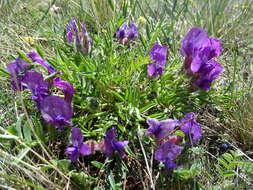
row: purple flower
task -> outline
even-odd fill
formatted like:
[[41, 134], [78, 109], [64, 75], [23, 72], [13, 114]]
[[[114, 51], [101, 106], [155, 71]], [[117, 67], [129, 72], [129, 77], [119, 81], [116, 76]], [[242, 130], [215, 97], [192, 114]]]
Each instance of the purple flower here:
[[31, 68], [31, 64], [25, 61], [20, 57], [18, 57], [15, 61], [10, 63], [7, 65], [7, 69], [11, 76], [11, 82], [13, 90], [23, 90], [24, 87], [21, 84], [22, 81], [24, 77], [25, 72], [27, 71], [30, 66]]
[[[58, 77], [54, 78], [53, 79], [53, 84], [57, 87], [63, 90], [63, 92], [65, 96], [65, 100], [70, 103], [72, 100], [74, 92], [74, 89], [72, 85], [68, 82]], [[49, 74], [53, 74], [53, 73], [57, 72], [57, 70], [46, 62], [39, 54], [34, 51], [32, 51], [28, 53], [28, 57], [32, 59], [33, 62], [36, 62], [43, 66], [43, 67], [47, 69]]]
[[22, 81], [22, 85], [30, 90], [31, 90], [32, 94], [33, 94], [32, 99], [33, 100], [36, 102], [38, 107], [39, 107], [42, 100], [49, 95], [48, 92], [48, 82], [43, 79], [43, 75], [35, 71], [30, 71], [26, 72]]
[[56, 69], [46, 62], [38, 53], [34, 51], [30, 51], [27, 55], [32, 61], [37, 63], [39, 64], [48, 70], [48, 73], [51, 74], [57, 71], [56, 70]]
[[57, 87], [63, 90], [63, 91], [65, 98], [64, 98], [69, 104], [72, 100], [73, 96], [75, 90], [74, 89], [72, 85], [68, 82], [58, 77], [53, 79], [53, 84]]
[[56, 128], [61, 130], [65, 125], [70, 125], [72, 124], [71, 120], [72, 114], [72, 108], [70, 104], [63, 99], [57, 96], [53, 96], [53, 95], [47, 97], [41, 101], [40, 108], [42, 115], [42, 116], [46, 121], [52, 125], [54, 125]]
[[83, 54], [88, 54], [89, 51], [92, 44], [92, 40], [89, 36], [88, 34], [86, 25], [82, 24], [81, 27], [81, 31], [83, 32], [79, 32], [80, 43], [81, 45], [81, 49], [80, 49]]
[[69, 25], [67, 26], [66, 33], [66, 39], [68, 43], [72, 43], [73, 41], [73, 33], [75, 33], [76, 37], [76, 48], [84, 54], [88, 54], [89, 51], [92, 44], [92, 40], [89, 36], [88, 34], [86, 25], [83, 24], [82, 23], [80, 28], [78, 27], [78, 23], [75, 17], [73, 17], [70, 21]]
[[181, 121], [181, 130], [187, 135], [189, 135], [190, 139], [190, 143], [193, 144], [198, 141], [201, 137], [202, 136], [202, 132], [200, 124], [196, 121], [196, 114], [192, 112], [191, 112], [187, 114], [186, 114]]
[[148, 75], [151, 77], [157, 77], [158, 75], [162, 75], [164, 71], [166, 62], [167, 55], [167, 51], [168, 47], [166, 45], [162, 46], [155, 44], [151, 49], [149, 53], [150, 55], [150, 57], [151, 63], [147, 65]]
[[116, 136], [116, 131], [115, 127], [111, 127], [106, 133], [106, 135], [104, 141], [104, 152], [106, 156], [106, 157], [110, 157], [114, 151], [116, 151], [118, 152], [120, 157], [123, 158], [125, 155], [124, 148], [128, 143], [128, 141], [117, 141]]
[[78, 128], [74, 127], [73, 129], [72, 127], [72, 147], [68, 147], [65, 153], [69, 155], [69, 159], [73, 162], [76, 162], [79, 154], [84, 155], [90, 155], [92, 151], [88, 144], [83, 143], [83, 137], [80, 128]]
[[159, 121], [155, 119], [151, 118], [150, 118], [146, 120], [149, 126], [146, 133], [149, 137], [150, 136], [154, 135], [157, 140], [160, 140], [164, 138], [172, 133], [175, 127], [180, 125], [179, 121], [177, 120], [168, 119], [168, 120]]
[[209, 38], [207, 32], [207, 31], [197, 27], [193, 27], [188, 33], [184, 39], [183, 39], [180, 51], [182, 56], [186, 57], [185, 58], [184, 68], [185, 68], [188, 74], [192, 74], [198, 72], [202, 65], [204, 64], [211, 59], [220, 55], [221, 55], [222, 50], [221, 49], [221, 45], [219, 40], [214, 38]]
[[200, 68], [199, 73], [197, 78], [194, 82], [195, 85], [201, 89], [207, 91], [210, 89], [211, 84], [214, 80], [218, 78], [221, 73], [223, 69], [223, 67], [215, 60], [210, 60]]
[[181, 153], [183, 149], [183, 147], [176, 145], [173, 143], [169, 141], [168, 141], [164, 143], [156, 150], [155, 154], [155, 158], [156, 160], [164, 163], [167, 169], [172, 169], [177, 168], [177, 166], [174, 161]]
[[138, 37], [138, 33], [137, 26], [134, 24], [130, 24], [130, 26], [127, 33], [127, 38], [132, 39], [134, 39]]
[[134, 24], [130, 24], [129, 28], [127, 24], [128, 23], [123, 23], [117, 31], [116, 33], [116, 37], [121, 40], [119, 41], [124, 45], [128, 43], [128, 40], [132, 40], [138, 37], [138, 30], [136, 25]]
[[118, 29], [116, 33], [116, 37], [120, 39], [124, 39], [126, 37], [127, 33], [127, 24], [125, 23], [121, 25], [119, 29]]
[[75, 17], [73, 17], [70, 21], [70, 22], [67, 27], [66, 30], [66, 39], [68, 43], [72, 43], [73, 41], [73, 33], [75, 33], [76, 37], [76, 41], [79, 45], [80, 43], [80, 41], [78, 36], [77, 21]]

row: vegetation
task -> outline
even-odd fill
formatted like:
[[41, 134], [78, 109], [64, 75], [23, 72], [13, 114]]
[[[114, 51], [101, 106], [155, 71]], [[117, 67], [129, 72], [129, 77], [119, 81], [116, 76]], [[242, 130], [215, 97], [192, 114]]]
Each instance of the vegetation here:
[[[1, 189], [111, 189], [208, 189], [212, 190], [251, 189], [253, 185], [253, 125], [252, 94], [252, 53], [253, 47], [252, 24], [253, 0], [247, 0], [129, 0], [62, 0], [28, 1], [2, 0], [0, 4], [0, 97], [0, 185]], [[65, 125], [61, 131], [47, 120], [40, 106], [31, 100], [32, 90], [14, 91], [11, 85], [11, 78], [6, 66], [19, 56], [29, 62], [34, 70], [43, 75], [45, 81], [53, 81], [58, 78], [71, 84], [76, 91], [70, 104], [73, 109], [72, 125]], [[217, 59], [223, 70], [221, 76], [214, 81], [209, 91], [193, 88], [191, 78], [183, 70], [184, 58], [180, 53], [181, 42], [193, 26], [205, 29], [209, 36], [220, 39], [222, 46], [222, 53]], [[154, 159], [160, 145], [156, 138], [146, 135], [150, 125], [147, 121], [151, 118], [161, 121], [169, 119], [182, 121], [189, 112], [196, 113], [195, 122], [201, 126], [202, 136], [195, 144], [191, 143], [191, 138], [180, 130], [180, 126], [175, 127], [171, 135], [182, 138], [178, 146], [184, 147], [175, 161], [179, 167], [168, 170], [165, 162]], [[125, 157], [118, 154], [104, 155], [104, 147], [93, 150], [93, 154], [83, 156], [79, 153], [77, 162], [72, 162], [66, 150], [74, 145], [71, 132], [73, 128], [79, 128], [87, 145], [95, 143], [98, 147], [113, 126], [117, 131], [117, 142], [129, 142], [124, 144]], [[164, 73], [156, 77], [150, 77], [146, 66], [151, 63], [150, 50], [155, 43], [168, 46], [168, 54]], [[88, 35], [92, 42], [86, 52], [82, 52], [76, 41], [69, 43], [66, 38], [68, 25], [72, 17], [76, 17], [81, 32], [81, 24], [86, 23]], [[117, 38], [117, 32], [124, 22], [135, 23], [138, 29], [138, 37], [124, 41]], [[48, 63], [60, 73], [51, 73], [37, 63], [31, 61], [27, 55], [32, 49]], [[67, 95], [62, 87], [51, 85], [48, 92], [62, 98]], [[85, 41], [89, 38], [80, 38]]]

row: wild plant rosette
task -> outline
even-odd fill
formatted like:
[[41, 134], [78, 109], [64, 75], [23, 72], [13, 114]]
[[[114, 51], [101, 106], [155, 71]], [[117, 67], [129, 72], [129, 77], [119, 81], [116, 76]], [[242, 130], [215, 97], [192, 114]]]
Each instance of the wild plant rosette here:
[[[72, 118], [73, 114], [73, 99], [75, 92], [75, 88], [67, 81], [62, 79], [62, 73], [58, 71], [44, 59], [35, 51], [31, 51], [24, 57], [19, 57], [13, 62], [7, 65], [7, 69], [10, 74], [11, 85], [13, 90], [18, 91], [22, 91], [28, 89], [32, 94], [31, 98], [35, 103], [43, 118], [47, 123], [56, 127], [59, 132], [64, 130], [66, 126], [73, 126]], [[154, 159], [163, 163], [168, 170], [178, 168], [177, 159], [183, 151], [186, 144], [192, 145], [199, 141], [202, 136], [202, 131], [201, 126], [197, 121], [197, 114], [190, 112], [185, 115], [181, 120], [174, 119], [160, 120], [150, 118], [146, 121], [149, 127], [146, 132], [146, 135], [154, 137], [155, 145], [155, 149]], [[183, 69], [187, 75], [191, 77], [191, 82], [193, 86], [205, 91], [210, 90], [212, 82], [218, 78], [222, 72], [223, 67], [214, 59], [222, 54], [221, 43], [218, 39], [209, 37], [206, 31], [200, 28], [193, 27], [182, 41], [180, 52], [184, 59]], [[71, 146], [66, 147], [65, 154], [69, 158], [72, 163], [77, 163], [79, 156], [88, 156], [98, 151], [102, 153], [107, 157], [118, 156], [123, 159], [126, 155], [125, 149], [128, 144], [134, 143], [127, 140], [118, 140], [116, 126], [111, 126], [106, 128], [103, 139], [98, 142], [94, 140], [84, 142], [83, 129], [76, 127], [71, 127]], [[89, 36], [86, 25], [78, 23], [77, 19], [73, 17], [67, 26], [65, 40], [70, 45], [74, 45], [73, 51], [82, 54], [81, 56], [88, 56], [92, 44], [92, 40]], [[149, 62], [145, 67], [148, 77], [152, 79], [160, 77], [165, 73], [169, 46], [155, 43], [147, 53], [149, 56]], [[125, 45], [139, 36], [138, 28], [134, 23], [130, 24], [124, 22], [115, 33], [118, 43]], [[39, 72], [38, 65], [46, 69], [48, 76], [44, 77], [43, 73]], [[52, 91], [54, 87], [63, 92], [63, 97]], [[178, 136], [176, 131], [180, 131], [184, 136]], [[156, 80], [151, 82], [157, 82]]]

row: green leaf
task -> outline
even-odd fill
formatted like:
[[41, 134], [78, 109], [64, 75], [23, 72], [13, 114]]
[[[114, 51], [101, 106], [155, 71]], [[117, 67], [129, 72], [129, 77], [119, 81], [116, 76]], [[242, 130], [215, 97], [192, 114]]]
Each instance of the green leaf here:
[[180, 179], [185, 179], [185, 180], [190, 178], [191, 177], [191, 173], [190, 170], [181, 168], [178, 169], [174, 171], [175, 173], [176, 174], [177, 174]]
[[29, 125], [29, 121], [28, 123], [27, 121], [23, 127], [23, 132], [25, 140], [29, 142], [32, 141], [32, 135], [31, 130]]
[[232, 177], [236, 174], [235, 173], [233, 170], [230, 170], [223, 172], [223, 177], [226, 178]]
[[92, 161], [91, 164], [96, 167], [101, 169], [102, 167], [103, 169], [104, 164], [100, 162], [96, 161]]
[[0, 134], [0, 139], [7, 140], [11, 140], [18, 139], [18, 137], [13, 135], [6, 135]]
[[49, 80], [57, 76], [58, 74], [59, 73], [55, 72], [51, 74], [47, 76], [46, 76], [44, 80]]
[[17, 160], [15, 160], [15, 163], [19, 163], [26, 155], [30, 150], [30, 148], [23, 148], [25, 149], [21, 149], [21, 150], [17, 156], [16, 155]]
[[185, 137], [185, 134], [180, 130], [176, 130], [174, 134], [175, 136], [184, 137]]
[[45, 53], [40, 46], [36, 45], [36, 50], [41, 57], [44, 58], [45, 57]]
[[17, 132], [17, 136], [23, 139], [22, 128], [22, 122], [24, 118], [24, 114], [20, 114], [17, 120], [16, 124], [16, 128], [15, 128]]
[[58, 160], [57, 163], [58, 167], [59, 167], [65, 171], [68, 171], [68, 169], [71, 163], [71, 161], [66, 159], [61, 159], [63, 160]]
[[7, 130], [11, 135], [18, 136], [17, 134], [16, 127], [17, 126], [12, 125], [8, 127], [7, 126]]
[[115, 97], [119, 99], [120, 101], [125, 102], [125, 101], [124, 97], [119, 94], [118, 92], [110, 90], [110, 94], [111, 92]]
[[19, 56], [25, 61], [29, 63], [33, 63], [32, 62], [25, 54], [25, 53], [19, 50], [18, 53]]
[[147, 111], [152, 108], [156, 106], [158, 104], [156, 102], [152, 102], [147, 105], [141, 108], [140, 109], [141, 114], [142, 113]]
[[5, 70], [1, 68], [0, 69], [0, 75], [1, 75], [9, 77], [10, 75], [10, 73], [9, 73]]
[[232, 162], [234, 160], [233, 156], [229, 153], [225, 153], [224, 155], [223, 153], [223, 158], [228, 162]]
[[113, 190], [117, 190], [114, 178], [112, 171], [111, 171], [108, 177], [110, 185], [111, 186]]

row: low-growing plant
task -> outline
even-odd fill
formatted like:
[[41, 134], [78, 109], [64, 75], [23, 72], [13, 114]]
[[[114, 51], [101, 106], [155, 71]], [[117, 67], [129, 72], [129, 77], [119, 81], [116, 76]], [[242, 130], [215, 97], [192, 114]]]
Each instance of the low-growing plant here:
[[[229, 18], [229, 24], [222, 26], [222, 13], [230, 15], [233, 10], [228, 2], [170, 1], [159, 1], [160, 5], [152, 1], [141, 0], [127, 1], [71, 1], [68, 9], [68, 3], [53, 1], [36, 13], [37, 8], [25, 7], [19, 12], [14, 10], [13, 15], [24, 14], [24, 18], [18, 18], [17, 22], [22, 23], [29, 14], [34, 20], [24, 24], [36, 31], [43, 39], [11, 33], [5, 23], [0, 23], [5, 29], [3, 37], [9, 36], [23, 39], [17, 42], [11, 42], [11, 54], [1, 56], [7, 67], [1, 67], [0, 76], [2, 81], [1, 100], [5, 106], [1, 106], [0, 127], [1, 134], [0, 179], [2, 188], [37, 189], [237, 189], [249, 188], [252, 184], [252, 157], [238, 150], [237, 143], [226, 137], [230, 135], [236, 139], [249, 138], [250, 121], [245, 122], [238, 119], [235, 102], [241, 97], [245, 97], [244, 87], [236, 87], [239, 75], [238, 49], [233, 46], [227, 36], [238, 29], [234, 24], [244, 17], [247, 21], [250, 8], [246, 7], [234, 20]], [[233, 133], [238, 130], [229, 118], [244, 123], [243, 133]], [[12, 2], [4, 7], [19, 5]], [[251, 145], [242, 147], [249, 152]], [[200, 17], [204, 15], [209, 15], [205, 21]], [[229, 131], [225, 125], [234, 127]], [[239, 111], [239, 115], [248, 113]], [[227, 130], [228, 135], [221, 135]], [[244, 144], [249, 141], [245, 139]], [[59, 20], [57, 24], [55, 18]]]

